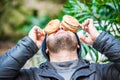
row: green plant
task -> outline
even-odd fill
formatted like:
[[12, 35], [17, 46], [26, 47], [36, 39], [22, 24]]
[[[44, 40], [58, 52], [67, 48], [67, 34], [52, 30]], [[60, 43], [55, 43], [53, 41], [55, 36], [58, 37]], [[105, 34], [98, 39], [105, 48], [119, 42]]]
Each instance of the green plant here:
[[36, 25], [40, 27], [42, 29], [46, 26], [49, 21], [51, 20], [50, 17], [46, 16], [43, 17], [33, 16], [34, 15], [30, 16], [27, 17], [25, 22], [23, 23], [25, 24], [20, 25], [19, 29], [17, 30], [21, 31], [25, 31], [23, 32], [28, 33], [31, 28]]
[[[79, 22], [81, 23], [88, 18], [92, 18], [94, 21], [94, 23], [96, 27], [99, 31], [106, 31], [114, 36], [119, 39], [120, 39], [120, 1], [118, 0], [89, 0], [91, 1], [85, 0], [68, 0], [67, 4], [65, 6], [64, 10], [64, 14], [68, 14], [73, 16], [78, 19]], [[100, 53], [98, 52], [90, 46], [86, 45], [87, 44], [82, 43], [82, 55], [80, 55], [84, 58], [89, 54], [93, 62], [103, 62], [107, 61], [105, 57], [105, 60], [99, 60], [99, 57], [102, 56], [98, 54]], [[83, 30], [83, 35], [87, 35], [86, 34]]]

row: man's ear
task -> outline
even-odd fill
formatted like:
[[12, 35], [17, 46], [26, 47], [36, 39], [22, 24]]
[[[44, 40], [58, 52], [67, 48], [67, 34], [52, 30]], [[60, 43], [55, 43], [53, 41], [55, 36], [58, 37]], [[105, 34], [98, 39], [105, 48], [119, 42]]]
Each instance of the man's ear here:
[[77, 46], [78, 50], [80, 47], [78, 44]]
[[46, 52], [48, 55], [49, 53], [49, 51], [47, 47]]

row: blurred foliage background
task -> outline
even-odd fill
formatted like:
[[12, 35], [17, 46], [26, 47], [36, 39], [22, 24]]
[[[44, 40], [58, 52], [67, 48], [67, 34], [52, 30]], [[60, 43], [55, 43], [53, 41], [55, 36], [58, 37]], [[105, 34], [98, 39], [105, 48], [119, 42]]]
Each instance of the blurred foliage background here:
[[46, 25], [49, 20], [52, 19], [57, 18], [57, 16], [58, 16], [60, 12], [63, 7], [63, 4], [66, 2], [63, 0], [1, 0], [0, 3], [0, 40], [8, 40], [12, 39], [13, 40], [17, 40], [19, 39], [28, 33], [28, 32], [33, 25], [37, 25], [41, 27], [42, 28]]
[[[82, 23], [88, 18], [92, 18], [96, 27], [100, 32], [102, 31], [106, 31], [117, 38], [118, 39], [120, 39], [120, 0], [1, 0], [0, 3], [0, 51], [1, 53], [12, 47], [17, 41], [27, 35], [29, 31], [32, 27], [33, 25], [37, 25], [41, 27], [43, 29], [48, 22], [52, 19], [58, 18], [61, 20], [63, 15], [68, 14], [77, 18], [80, 23]], [[107, 61], [108, 61], [106, 57], [102, 55], [90, 46], [86, 44], [82, 43], [82, 54], [81, 56], [86, 59], [96, 63], [103, 63]], [[36, 59], [32, 59], [32, 64], [30, 65], [34, 66], [38, 65], [42, 62], [44, 61], [44, 60], [41, 54], [37, 54], [33, 57]], [[83, 31], [80, 29], [78, 32], [78, 34], [86, 35], [87, 33]], [[6, 49], [2, 49], [3, 47], [8, 48]], [[39, 59], [41, 58], [42, 60]]]

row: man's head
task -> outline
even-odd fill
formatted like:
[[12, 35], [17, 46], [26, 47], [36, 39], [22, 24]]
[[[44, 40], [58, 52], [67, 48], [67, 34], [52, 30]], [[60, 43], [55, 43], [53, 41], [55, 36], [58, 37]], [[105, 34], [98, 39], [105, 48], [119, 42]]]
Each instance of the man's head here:
[[70, 31], [65, 31], [61, 29], [59, 30], [55, 33], [51, 34], [48, 36], [47, 35], [46, 41], [47, 49], [50, 51], [48, 52], [57, 53], [64, 50], [68, 51], [72, 51], [77, 50], [78, 42], [76, 37], [74, 33]]
[[[48, 59], [49, 59], [49, 55], [52, 54], [56, 54], [61, 52], [66, 51], [70, 53], [74, 51], [77, 55], [77, 53], [79, 54], [81, 50], [80, 49], [80, 42], [78, 37], [76, 33], [74, 32], [77, 31], [78, 27], [78, 23], [79, 24], [76, 19], [72, 18], [69, 16], [66, 17], [65, 15], [65, 18], [63, 18], [64, 21], [63, 20], [60, 24], [60, 21], [56, 19], [57, 20], [53, 20], [48, 23], [48, 24], [45, 28], [44, 30], [46, 34], [47, 33], [46, 37], [43, 42], [42, 49], [43, 55]], [[66, 22], [68, 22], [69, 18], [70, 20], [69, 24], [65, 23], [64, 24], [63, 26], [63, 22], [65, 21]], [[65, 25], [68, 25], [67, 28]]]
[[70, 51], [76, 51], [76, 52], [79, 58], [81, 54], [81, 47], [79, 38], [76, 33], [74, 33], [70, 31], [59, 30], [58, 32], [48, 35], [47, 34], [43, 42], [42, 47], [42, 52], [45, 58], [48, 60], [50, 59], [49, 56], [50, 53], [55, 53], [65, 50], [72, 52]]

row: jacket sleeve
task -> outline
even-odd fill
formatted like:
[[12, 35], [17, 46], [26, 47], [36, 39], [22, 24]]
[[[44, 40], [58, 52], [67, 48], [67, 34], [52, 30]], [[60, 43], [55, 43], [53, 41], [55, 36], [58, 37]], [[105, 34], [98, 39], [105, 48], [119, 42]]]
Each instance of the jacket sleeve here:
[[120, 80], [120, 41], [116, 39], [111, 35], [105, 32], [102, 32], [95, 41], [93, 45], [93, 47], [101, 53], [105, 55], [111, 62], [110, 63], [101, 65], [102, 66], [101, 71], [101, 75], [103, 75], [103, 80]]
[[17, 43], [14, 47], [5, 53], [1, 56], [0, 57], [0, 80], [14, 80], [14, 78], [18, 76], [20, 70], [29, 58], [31, 58], [38, 50], [38, 48], [34, 43], [29, 37], [26, 37], [24, 38]]

